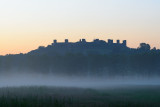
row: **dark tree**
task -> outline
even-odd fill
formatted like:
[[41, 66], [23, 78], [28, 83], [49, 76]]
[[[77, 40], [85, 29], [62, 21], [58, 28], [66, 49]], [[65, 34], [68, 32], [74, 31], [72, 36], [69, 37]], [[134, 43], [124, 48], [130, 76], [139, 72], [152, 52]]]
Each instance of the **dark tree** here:
[[144, 51], [149, 51], [151, 49], [150, 45], [145, 43], [141, 43], [138, 49]]

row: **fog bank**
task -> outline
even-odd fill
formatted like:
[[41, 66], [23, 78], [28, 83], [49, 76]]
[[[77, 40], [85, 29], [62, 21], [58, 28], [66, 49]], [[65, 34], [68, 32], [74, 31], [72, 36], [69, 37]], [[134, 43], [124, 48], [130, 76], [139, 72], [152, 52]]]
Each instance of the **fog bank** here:
[[98, 77], [87, 77], [69, 76], [64, 76], [44, 74], [38, 74], [34, 73], [30, 74], [24, 73], [18, 74], [13, 73], [15, 74], [1, 74], [0, 77], [0, 87], [11, 87], [30, 86], [44, 86], [63, 87], [69, 87], [88, 88], [102, 88], [117, 87], [127, 85], [160, 85], [160, 81], [159, 77], [150, 77], [150, 78], [142, 76], [127, 76], [105, 77], [106, 78]]

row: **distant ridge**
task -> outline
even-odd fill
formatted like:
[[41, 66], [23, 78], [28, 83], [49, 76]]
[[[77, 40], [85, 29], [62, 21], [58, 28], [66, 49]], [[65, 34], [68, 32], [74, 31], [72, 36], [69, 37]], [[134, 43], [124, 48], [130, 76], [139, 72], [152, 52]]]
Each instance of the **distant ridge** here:
[[77, 42], [69, 42], [68, 38], [67, 40], [66, 38], [64, 42], [57, 42], [57, 40], [53, 40], [53, 43], [52, 44], [47, 46], [47, 47], [40, 46], [39, 48], [28, 53], [29, 54], [59, 54], [73, 53], [90, 54], [106, 54], [113, 53], [117, 52], [115, 53], [127, 52], [129, 48], [127, 46], [127, 41], [125, 40], [124, 39], [122, 43], [120, 43], [120, 40], [117, 40], [116, 44], [115, 42], [114, 44], [112, 39], [108, 39], [108, 42], [105, 42], [107, 41], [96, 39], [92, 41], [94, 42], [88, 42], [84, 39], [81, 39]]
[[108, 39], [107, 43], [105, 40], [94, 39], [92, 42], [87, 42], [86, 39], [80, 39], [79, 41], [75, 42], [69, 42], [69, 40], [67, 39], [65, 39], [64, 42], [57, 42], [57, 40], [53, 40], [53, 42], [52, 44], [47, 46], [48, 47], [41, 46], [37, 49], [29, 52], [28, 54], [33, 55], [45, 55], [43, 54], [50, 55], [56, 55], [58, 54], [63, 55], [71, 53], [72, 54], [82, 54], [86, 55], [91, 54], [125, 54], [142, 53], [152, 51], [160, 52], [155, 48], [151, 49], [150, 45], [145, 43], [141, 43], [139, 47], [135, 49], [136, 48], [129, 48], [127, 45], [127, 40], [123, 40], [121, 43], [120, 40], [117, 40], [115, 44], [112, 39]]
[[8, 55], [4, 56], [0, 56], [0, 72], [4, 73], [23, 72], [34, 72], [50, 74], [67, 75], [67, 76], [76, 75], [80, 75], [89, 77], [96, 76], [104, 77], [117, 76], [140, 75], [149, 77], [150, 76], [160, 76], [160, 50], [155, 48], [151, 49], [150, 45], [145, 43], [141, 43], [139, 47], [134, 49], [127, 47], [127, 42], [125, 39], [121, 44], [119, 39], [115, 44], [110, 38], [107, 42], [103, 40], [96, 39], [92, 42], [88, 42], [84, 39], [81, 39], [77, 42], [71, 42], [67, 39], [65, 39], [65, 42], [60, 43], [54, 40], [52, 44], [45, 47], [40, 46], [39, 48], [30, 52], [26, 54]]

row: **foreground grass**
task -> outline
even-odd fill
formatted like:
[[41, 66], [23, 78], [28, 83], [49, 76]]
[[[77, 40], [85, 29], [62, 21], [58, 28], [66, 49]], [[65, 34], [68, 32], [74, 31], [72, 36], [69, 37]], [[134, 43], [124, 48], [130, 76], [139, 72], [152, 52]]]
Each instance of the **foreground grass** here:
[[160, 107], [160, 86], [124, 86], [126, 87], [116, 88], [118, 87], [112, 88], [94, 89], [74, 88], [52, 87], [24, 87], [0, 88], [0, 107]]

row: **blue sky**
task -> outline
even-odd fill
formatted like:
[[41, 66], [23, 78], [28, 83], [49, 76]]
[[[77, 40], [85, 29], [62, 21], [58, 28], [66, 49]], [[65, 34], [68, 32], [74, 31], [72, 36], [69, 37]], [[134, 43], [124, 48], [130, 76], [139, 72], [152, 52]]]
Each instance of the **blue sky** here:
[[160, 47], [160, 0], [2, 0], [0, 3], [0, 38], [0, 54], [12, 53], [27, 52], [38, 47], [40, 44], [45, 46], [51, 43], [53, 39], [59, 39], [57, 40], [62, 41], [66, 38], [70, 39], [70, 41], [76, 41], [82, 38], [86, 38], [89, 42], [96, 38], [107, 40], [109, 38], [116, 40], [117, 39], [121, 40], [126, 39], [129, 41], [128, 46], [133, 47], [137, 47], [140, 42], [145, 42], [150, 43], [152, 47], [155, 46], [158, 48]]

